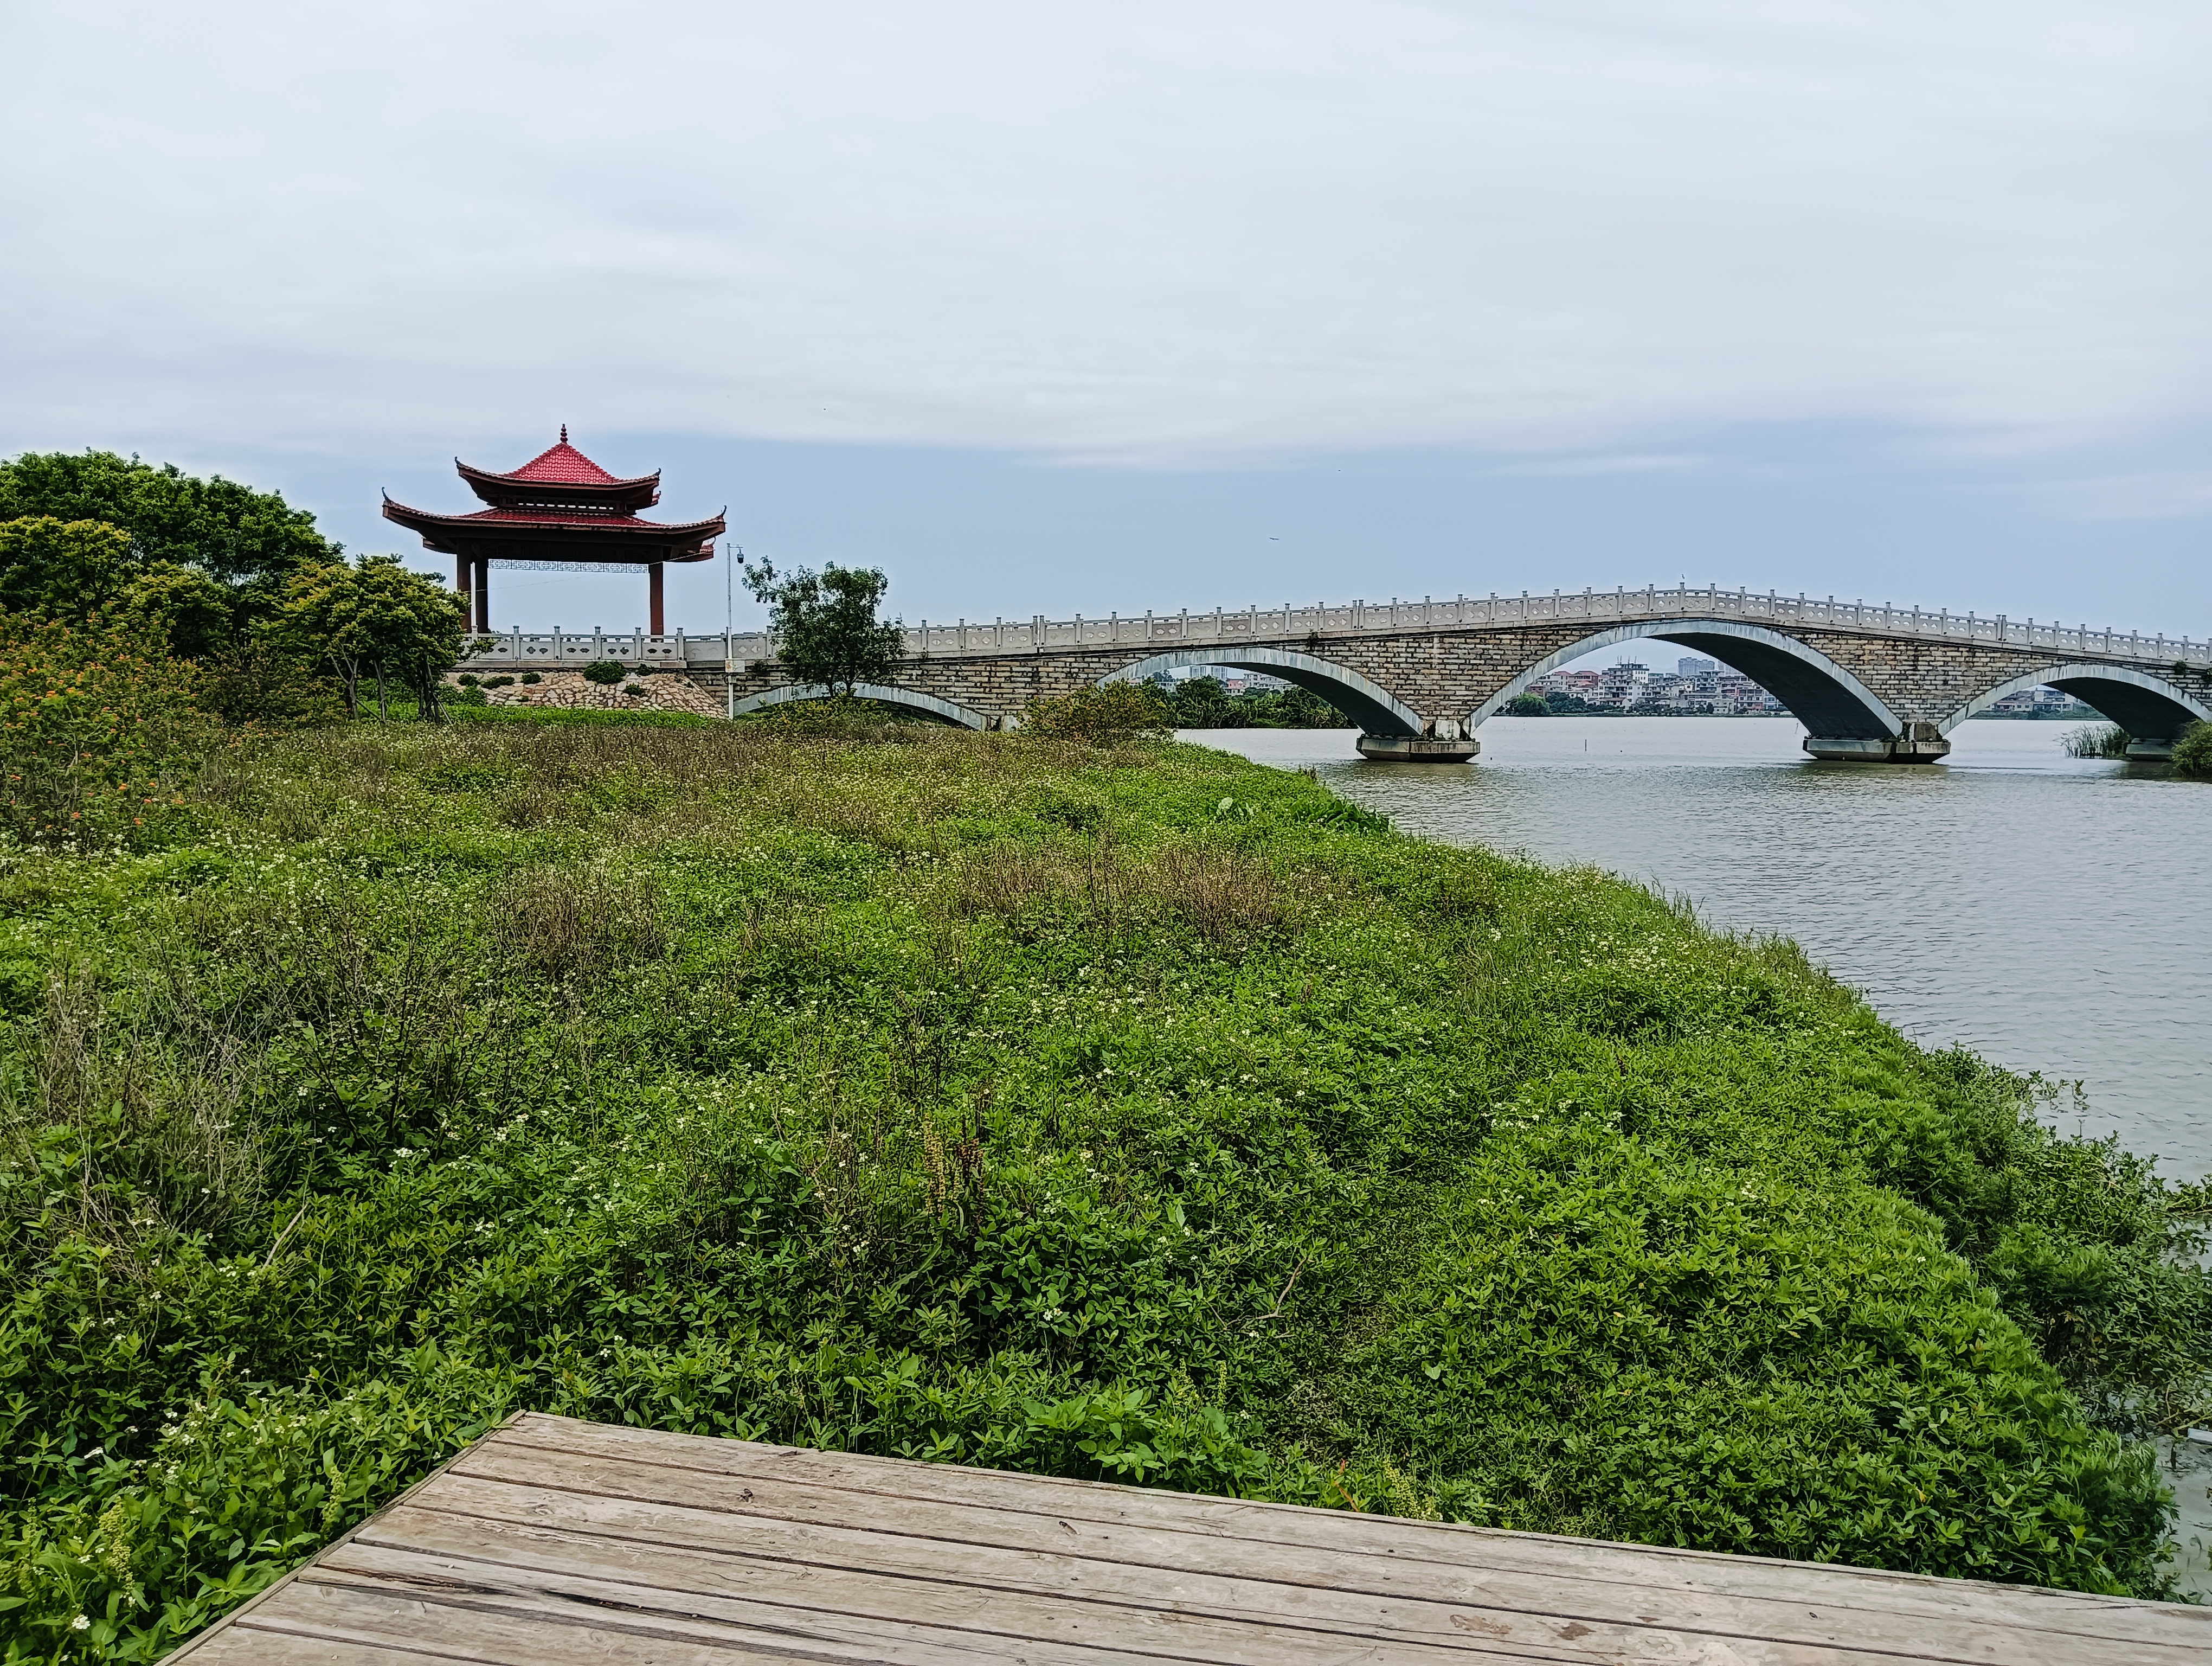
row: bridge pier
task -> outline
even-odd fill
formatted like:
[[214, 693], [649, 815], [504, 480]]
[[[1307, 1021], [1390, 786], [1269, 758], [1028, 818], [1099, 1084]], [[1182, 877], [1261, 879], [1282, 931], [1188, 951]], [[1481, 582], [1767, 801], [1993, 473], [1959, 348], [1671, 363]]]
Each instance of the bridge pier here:
[[1474, 738], [1472, 723], [1451, 719], [1431, 719], [1421, 723], [1419, 734], [1379, 734], [1370, 731], [1362, 733], [1355, 744], [1361, 755], [1371, 761], [1425, 763], [1455, 763], [1469, 762], [1480, 751], [1480, 743]]
[[2131, 737], [2125, 751], [2126, 759], [2130, 762], [2167, 763], [2171, 761], [2175, 741], [2172, 736], [2160, 737]]
[[1355, 744], [1361, 755], [1370, 761], [1422, 763], [1457, 763], [1469, 762], [1480, 751], [1480, 743], [1471, 738], [1445, 739], [1426, 736], [1380, 736], [1362, 733]]
[[1913, 721], [1904, 724], [1904, 733], [1899, 736], [1845, 737], [1807, 735], [1802, 743], [1804, 751], [1822, 761], [1905, 763], [1934, 763], [1947, 756], [1952, 747], [1934, 722]]

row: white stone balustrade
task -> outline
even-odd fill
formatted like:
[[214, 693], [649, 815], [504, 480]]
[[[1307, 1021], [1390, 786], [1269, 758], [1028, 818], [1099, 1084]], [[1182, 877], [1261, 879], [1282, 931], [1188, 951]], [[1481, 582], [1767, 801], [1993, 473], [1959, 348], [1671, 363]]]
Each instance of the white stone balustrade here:
[[[1201, 648], [1315, 635], [1326, 638], [1419, 630], [1571, 622], [1601, 626], [1688, 616], [2023, 648], [2160, 666], [2212, 660], [2212, 642], [2199, 639], [1883, 604], [1686, 585], [1672, 588], [1545, 593], [1227, 609], [1073, 617], [921, 623], [904, 632], [910, 656], [939, 658], [1148, 645]], [[769, 658], [773, 648], [765, 633], [608, 632], [502, 632], [486, 637], [469, 663], [486, 668], [556, 668], [610, 660], [677, 668], [734, 669]]]

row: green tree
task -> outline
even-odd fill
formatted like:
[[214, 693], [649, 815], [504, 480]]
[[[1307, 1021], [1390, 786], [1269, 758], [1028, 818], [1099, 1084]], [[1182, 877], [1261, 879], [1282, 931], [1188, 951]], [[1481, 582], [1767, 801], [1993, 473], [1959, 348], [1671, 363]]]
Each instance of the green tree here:
[[890, 682], [904, 656], [904, 634], [899, 622], [881, 622], [877, 613], [889, 583], [882, 570], [825, 564], [819, 575], [804, 568], [780, 575], [769, 561], [762, 559], [746, 567], [746, 585], [754, 595], [775, 611], [769, 629], [779, 659], [800, 683], [824, 684], [835, 693], [850, 696], [859, 684]]
[[[201, 666], [200, 699], [207, 708], [233, 720], [315, 721], [326, 714], [331, 696], [312, 687], [313, 672], [283, 650], [283, 633], [271, 629], [295, 576], [341, 560], [341, 547], [316, 531], [313, 514], [290, 507], [283, 497], [216, 477], [199, 479], [171, 465], [155, 465], [108, 452], [25, 453], [0, 464], [0, 521], [48, 519], [67, 525], [96, 521], [119, 529], [129, 543], [120, 596], [103, 595], [98, 607], [157, 629], [173, 653]], [[67, 616], [88, 620], [96, 610], [88, 605]]]
[[116, 526], [95, 520], [64, 521], [55, 516], [25, 516], [0, 523], [0, 607], [51, 618], [81, 621], [112, 606], [131, 578], [137, 564], [128, 534]]
[[276, 628], [295, 654], [320, 659], [330, 666], [343, 686], [349, 714], [358, 713], [358, 683], [365, 667], [374, 668], [380, 686], [386, 676], [394, 677], [415, 693], [422, 717], [432, 721], [441, 718], [443, 672], [459, 658], [465, 633], [463, 601], [457, 593], [403, 566], [395, 556], [372, 555], [350, 566], [342, 562], [296, 573], [287, 590]]
[[1506, 707], [1507, 714], [1519, 716], [1544, 716], [1551, 714], [1552, 709], [1546, 696], [1533, 690], [1528, 690], [1516, 696]]
[[74, 624], [130, 619], [140, 635], [164, 643], [177, 657], [198, 662], [235, 648], [234, 592], [204, 571], [166, 560], [144, 561], [125, 530], [100, 520], [64, 521], [54, 516], [28, 516], [0, 523], [0, 607]]
[[129, 535], [134, 558], [141, 566], [166, 562], [201, 571], [271, 611], [295, 571], [337, 560], [342, 548], [316, 531], [313, 514], [293, 508], [277, 493], [259, 491], [217, 476], [203, 481], [169, 464], [159, 467], [109, 452], [88, 451], [81, 454], [27, 453], [0, 464], [0, 520], [46, 516], [70, 522], [95, 520], [121, 528]]
[[1190, 729], [1225, 729], [1253, 727], [1250, 712], [1239, 709], [1221, 679], [1210, 676], [1188, 678], [1176, 685], [1171, 702], [1176, 727]]

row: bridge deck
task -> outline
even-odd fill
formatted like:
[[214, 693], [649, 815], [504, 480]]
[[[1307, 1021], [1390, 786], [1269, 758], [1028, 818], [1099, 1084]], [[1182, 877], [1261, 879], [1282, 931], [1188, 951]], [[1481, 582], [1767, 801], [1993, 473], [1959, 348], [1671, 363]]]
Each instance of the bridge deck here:
[[517, 1418], [173, 1658], [203, 1666], [234, 1662], [731, 1663], [763, 1660], [1114, 1666], [1118, 1663], [1430, 1662], [1730, 1662], [1801, 1666], [1930, 1661], [2060, 1666], [2212, 1659], [2212, 1610], [2037, 1590], [1468, 1529], [638, 1431], [529, 1414]]

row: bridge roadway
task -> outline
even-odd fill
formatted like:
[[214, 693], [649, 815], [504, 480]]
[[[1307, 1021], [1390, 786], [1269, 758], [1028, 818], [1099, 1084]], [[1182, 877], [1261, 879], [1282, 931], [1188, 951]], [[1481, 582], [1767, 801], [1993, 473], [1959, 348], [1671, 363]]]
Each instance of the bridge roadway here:
[[[908, 657], [893, 685], [865, 690], [870, 696], [978, 729], [1012, 727], [1030, 700], [1197, 663], [1267, 672], [1323, 696], [1361, 727], [1360, 750], [1371, 758], [1462, 762], [1480, 751], [1475, 732], [1541, 675], [1602, 646], [1650, 636], [1732, 666], [1773, 693], [1806, 727], [1805, 751], [1825, 760], [1929, 763], [1948, 754], [1951, 730], [2010, 693], [2046, 684], [2075, 696], [2129, 733], [2130, 757], [2160, 759], [2192, 721], [2212, 721], [2212, 642], [1893, 605], [1690, 587], [1322, 605], [921, 624], [907, 631]], [[682, 672], [743, 712], [826, 692], [791, 683], [765, 635], [514, 632], [489, 637], [470, 663], [479, 669], [552, 669], [613, 659]]]

